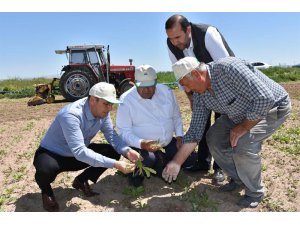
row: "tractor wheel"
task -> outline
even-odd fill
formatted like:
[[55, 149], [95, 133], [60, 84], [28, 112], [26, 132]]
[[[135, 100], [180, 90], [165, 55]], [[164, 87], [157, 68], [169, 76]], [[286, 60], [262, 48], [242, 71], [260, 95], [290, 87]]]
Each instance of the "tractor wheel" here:
[[79, 70], [69, 70], [71, 71], [66, 71], [62, 76], [59, 84], [61, 93], [66, 100], [71, 101], [75, 101], [84, 97], [88, 96], [90, 88], [96, 83], [97, 83], [96, 79], [87, 71]]
[[124, 82], [119, 88], [119, 95], [121, 95], [128, 90], [134, 86], [134, 83], [130, 81], [126, 81], [128, 82]]

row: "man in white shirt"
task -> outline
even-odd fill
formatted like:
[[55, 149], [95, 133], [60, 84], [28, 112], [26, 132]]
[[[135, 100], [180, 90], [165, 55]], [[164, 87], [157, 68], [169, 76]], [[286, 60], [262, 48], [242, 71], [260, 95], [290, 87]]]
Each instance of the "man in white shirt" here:
[[[181, 114], [173, 91], [168, 87], [162, 84], [157, 84], [157, 78], [156, 71], [149, 65], [142, 65], [136, 68], [135, 75], [135, 86], [123, 94], [120, 99], [121, 103], [118, 108], [116, 118], [116, 124], [118, 132], [122, 139], [130, 146], [141, 154], [144, 159], [143, 164], [156, 170], [157, 175], [161, 177], [162, 169], [173, 157], [182, 144], [183, 128]], [[132, 173], [129, 177], [129, 184], [137, 187], [141, 185], [145, 176], [134, 175]], [[192, 154], [186, 161], [184, 166], [193, 165], [196, 155]], [[165, 150], [165, 153], [160, 151], [161, 147]], [[173, 136], [175, 132], [175, 138]], [[156, 144], [158, 142], [160, 146]]]

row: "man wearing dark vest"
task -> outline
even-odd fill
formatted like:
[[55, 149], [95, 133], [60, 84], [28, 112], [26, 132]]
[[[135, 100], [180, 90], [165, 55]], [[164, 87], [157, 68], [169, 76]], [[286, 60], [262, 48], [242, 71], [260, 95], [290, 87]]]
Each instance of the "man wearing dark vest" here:
[[[167, 39], [167, 43], [170, 59], [173, 64], [184, 57], [188, 56], [197, 58], [199, 62], [207, 63], [229, 56], [234, 56], [233, 52], [230, 48], [222, 35], [215, 27], [205, 24], [198, 24], [190, 23], [183, 15], [173, 15], [165, 22], [165, 27], [168, 38]], [[198, 152], [198, 159], [194, 166], [187, 168], [190, 171], [208, 171], [210, 168], [212, 158], [206, 142], [206, 133], [211, 124], [210, 118], [209, 116], [203, 136], [203, 137], [199, 143]], [[214, 172], [213, 180], [218, 183], [223, 182], [225, 178], [223, 172], [218, 165], [214, 162], [213, 166]], [[192, 92], [186, 93], [190, 101], [191, 109], [193, 106], [193, 94]], [[216, 113], [215, 113], [215, 120], [221, 115]]]

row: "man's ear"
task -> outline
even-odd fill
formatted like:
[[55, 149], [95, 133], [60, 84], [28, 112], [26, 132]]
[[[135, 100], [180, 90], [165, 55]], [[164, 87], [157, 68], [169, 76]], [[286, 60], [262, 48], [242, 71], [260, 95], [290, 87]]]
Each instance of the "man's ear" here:
[[186, 33], [190, 34], [191, 32], [191, 26], [190, 24], [187, 28]]

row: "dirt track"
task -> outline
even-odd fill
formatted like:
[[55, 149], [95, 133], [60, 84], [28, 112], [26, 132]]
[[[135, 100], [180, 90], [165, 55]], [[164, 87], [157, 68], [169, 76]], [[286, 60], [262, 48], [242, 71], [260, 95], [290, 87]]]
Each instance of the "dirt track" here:
[[[101, 177], [97, 184], [91, 186], [102, 194], [98, 197], [86, 198], [70, 186], [76, 173], [72, 172], [60, 174], [53, 185], [55, 195], [60, 205], [61, 211], [195, 211], [300, 211], [300, 162], [299, 155], [295, 156], [279, 150], [267, 140], [263, 147], [262, 155], [263, 161], [263, 177], [267, 190], [267, 196], [262, 204], [256, 209], [241, 210], [236, 204], [243, 192], [237, 192], [225, 194], [217, 191], [218, 185], [212, 184], [211, 179], [211, 174], [195, 173], [188, 173], [182, 172], [177, 182], [169, 185], [156, 177], [147, 178], [144, 184], [145, 192], [139, 196], [134, 196], [134, 193], [128, 193], [127, 179], [113, 170], [107, 170]], [[28, 98], [14, 100], [0, 99], [0, 195], [0, 211], [43, 211], [40, 191], [34, 180], [34, 169], [32, 162], [34, 153], [42, 137], [59, 109], [67, 103], [63, 102], [47, 105], [47, 104], [34, 107], [27, 107]], [[293, 113], [285, 124], [285, 128], [299, 127], [300, 103], [300, 82], [284, 85], [293, 98]], [[186, 98], [182, 92], [176, 90], [175, 92], [183, 114], [185, 131], [188, 127], [190, 116], [189, 107]], [[101, 141], [101, 135], [95, 137], [95, 141]]]

